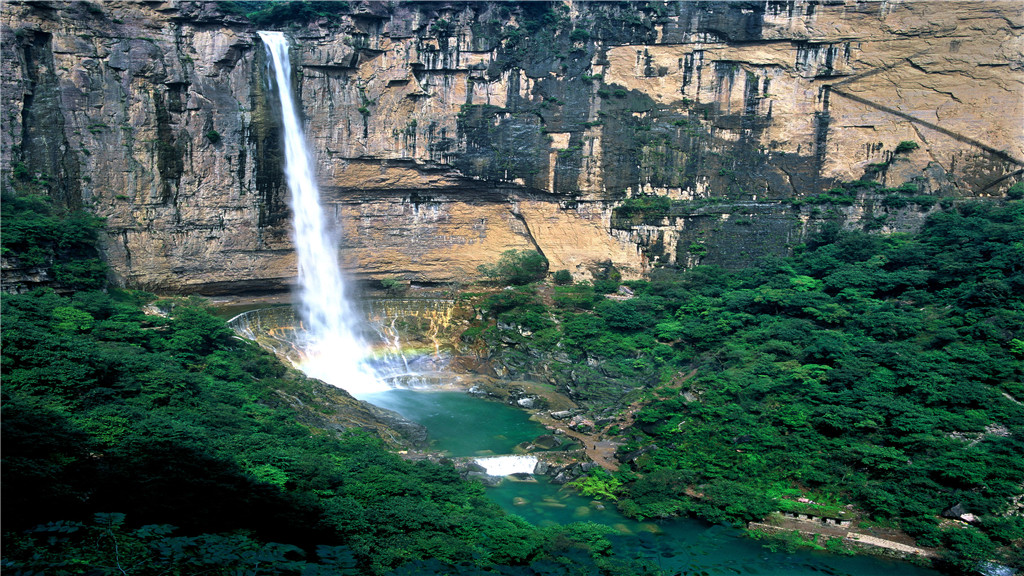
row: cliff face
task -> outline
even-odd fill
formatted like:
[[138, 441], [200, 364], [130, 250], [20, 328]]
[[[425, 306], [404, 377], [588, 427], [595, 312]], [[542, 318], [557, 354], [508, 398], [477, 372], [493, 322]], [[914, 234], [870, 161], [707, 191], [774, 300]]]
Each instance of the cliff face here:
[[[442, 283], [468, 280], [507, 249], [536, 249], [582, 279], [599, 262], [611, 260], [627, 278], [641, 275], [656, 262], [742, 264], [762, 254], [783, 253], [824, 219], [886, 231], [913, 228], [940, 198], [999, 195], [1021, 177], [1024, 155], [1021, 114], [1024, 103], [1024, 15], [1016, 2], [793, 2], [668, 3], [335, 3], [329, 15], [277, 23], [293, 37], [294, 74], [329, 214], [343, 226], [343, 260], [356, 276]], [[275, 104], [267, 90], [265, 54], [251, 22], [215, 2], [6, 3], [2, 23], [2, 158], [5, 186], [14, 168], [27, 169], [66, 205], [83, 204], [108, 219], [105, 255], [122, 283], [155, 290], [221, 292], [281, 288], [295, 275]], [[662, 209], [628, 218], [614, 207], [644, 194], [668, 197]], [[880, 184], [835, 189], [836, 185], [868, 176]]]

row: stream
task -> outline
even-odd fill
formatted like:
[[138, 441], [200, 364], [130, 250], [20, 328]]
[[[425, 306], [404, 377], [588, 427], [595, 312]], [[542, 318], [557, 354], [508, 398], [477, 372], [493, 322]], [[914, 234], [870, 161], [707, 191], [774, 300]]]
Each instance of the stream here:
[[[381, 391], [356, 393], [357, 398], [396, 412], [426, 428], [430, 438], [429, 451], [452, 457], [484, 458], [515, 454], [517, 445], [552, 433], [526, 410], [464, 391], [465, 386], [450, 386], [463, 377], [444, 360], [452, 351], [444, 341], [452, 336], [444, 325], [451, 319], [451, 303], [440, 307], [437, 300], [364, 300], [366, 338], [374, 343], [378, 373], [386, 375], [389, 364], [402, 374], [389, 380], [399, 386]], [[737, 529], [690, 518], [640, 523], [620, 515], [612, 502], [593, 500], [539, 475], [527, 478], [507, 477], [499, 485], [486, 488], [488, 496], [510, 514], [515, 514], [538, 526], [586, 521], [611, 526], [617, 533], [611, 537], [615, 553], [627, 559], [648, 559], [669, 573], [746, 574], [793, 576], [816, 574], [860, 576], [939, 576], [941, 572], [904, 562], [869, 556], [849, 556], [804, 549], [787, 552], [781, 544], [753, 540]], [[290, 306], [248, 307], [223, 306], [222, 316], [236, 315], [229, 323], [234, 330], [294, 363], [300, 361], [293, 353], [294, 313]], [[578, 444], [567, 443], [563, 448], [576, 448]], [[418, 372], [420, 376], [411, 378], [407, 375]]]
[[[505, 510], [539, 526], [586, 521], [612, 526], [618, 533], [611, 538], [616, 553], [626, 558], [648, 558], [669, 573], [702, 571], [708, 574], [748, 574], [790, 576], [817, 574], [861, 576], [938, 576], [940, 572], [904, 562], [866, 556], [848, 556], [808, 550], [789, 552], [770, 550], [769, 546], [747, 537], [737, 529], [686, 518], [655, 522], [636, 522], [617, 513], [613, 503], [596, 501], [579, 495], [572, 489], [550, 483], [546, 477], [539, 476], [526, 481], [506, 478], [499, 486], [487, 488], [487, 494]], [[524, 410], [462, 392], [395, 389], [360, 398], [392, 410], [426, 427], [432, 440], [431, 449], [456, 457], [512, 453], [515, 445], [549, 432]]]

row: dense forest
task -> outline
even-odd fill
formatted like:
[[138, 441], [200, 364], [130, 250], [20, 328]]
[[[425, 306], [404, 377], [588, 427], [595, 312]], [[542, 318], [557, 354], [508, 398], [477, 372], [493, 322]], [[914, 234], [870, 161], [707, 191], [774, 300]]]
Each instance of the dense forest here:
[[[514, 376], [544, 375], [562, 383], [579, 402], [591, 409], [599, 426], [640, 406], [630, 427], [605, 430], [624, 442], [619, 457], [629, 464], [616, 477], [598, 472], [584, 483], [592, 493], [614, 496], [622, 513], [642, 519], [693, 513], [715, 522], [739, 522], [762, 519], [779, 509], [835, 517], [856, 510], [862, 522], [899, 527], [923, 545], [944, 548], [949, 567], [970, 570], [979, 559], [994, 557], [1021, 568], [1024, 530], [1020, 496], [1024, 490], [1024, 205], [1024, 185], [1017, 184], [1006, 201], [951, 203], [933, 214], [919, 234], [878, 235], [830, 225], [791, 257], [766, 259], [757, 267], [732, 272], [712, 267], [655, 269], [649, 281], [629, 282], [622, 290], [614, 269], [602, 270], [593, 283], [572, 283], [567, 271], [555, 272], [553, 293], [527, 283], [484, 298], [480, 305], [492, 320], [462, 335], [512, 367]], [[507, 274], [496, 278], [513, 284], [523, 267], [506, 264]], [[973, 514], [971, 524], [947, 520], [942, 513]], [[506, 256], [540, 275], [521, 253]]]
[[3, 569], [11, 574], [165, 574], [169, 573], [324, 574], [631, 574], [648, 572], [643, 564], [611, 558], [608, 528], [588, 523], [539, 530], [486, 499], [481, 483], [463, 481], [451, 465], [406, 461], [388, 450], [380, 440], [356, 429], [336, 435], [300, 424], [280, 393], [299, 395], [309, 381], [251, 343], [240, 340], [196, 299], [155, 301], [152, 294], [102, 288], [104, 272], [93, 245], [100, 222], [83, 214], [59, 210], [42, 198], [9, 194], [3, 197], [3, 254], [60, 270], [55, 287], [2, 296]]

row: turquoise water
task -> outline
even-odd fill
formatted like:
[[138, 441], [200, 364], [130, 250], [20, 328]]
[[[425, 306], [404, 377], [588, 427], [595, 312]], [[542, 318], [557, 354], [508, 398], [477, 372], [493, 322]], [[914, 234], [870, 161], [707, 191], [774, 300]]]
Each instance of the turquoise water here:
[[423, 391], [403, 389], [394, 389], [385, 392], [359, 397], [375, 405], [392, 410], [426, 427], [432, 440], [431, 449], [445, 452], [452, 457], [512, 454], [517, 444], [534, 439], [549, 432], [540, 424], [530, 420], [527, 413], [519, 409], [496, 402], [484, 400], [462, 392], [434, 391]]
[[799, 550], [790, 553], [770, 550], [762, 543], [745, 536], [738, 530], [723, 525], [710, 525], [699, 520], [683, 518], [665, 522], [636, 522], [615, 513], [614, 503], [600, 502], [579, 496], [570, 489], [550, 484], [545, 477], [536, 482], [503, 482], [501, 486], [488, 489], [489, 496], [510, 513], [518, 515], [538, 526], [584, 521], [594, 522], [615, 528], [619, 534], [611, 538], [617, 554], [623, 557], [648, 559], [670, 573], [749, 574], [780, 576], [819, 574], [860, 576], [938, 576], [939, 572], [907, 563], [862, 556], [850, 557], [823, 552]]
[[[538, 526], [588, 521], [613, 527], [618, 533], [612, 539], [616, 554], [624, 558], [647, 558], [670, 573], [744, 574], [774, 576], [832, 575], [865, 576], [939, 576], [939, 572], [907, 563], [862, 556], [851, 557], [806, 550], [792, 552], [774, 551], [732, 528], [685, 518], [656, 523], [643, 523], [630, 520], [616, 513], [613, 503], [604, 503], [582, 497], [570, 489], [549, 483], [545, 477], [534, 482], [504, 481], [500, 486], [488, 489], [488, 495], [509, 513], [515, 514]], [[432, 448], [456, 456], [478, 456], [513, 453], [516, 445], [546, 433], [546, 429], [519, 409], [459, 392], [393, 390], [361, 398], [379, 406], [393, 410], [425, 426], [433, 439]]]

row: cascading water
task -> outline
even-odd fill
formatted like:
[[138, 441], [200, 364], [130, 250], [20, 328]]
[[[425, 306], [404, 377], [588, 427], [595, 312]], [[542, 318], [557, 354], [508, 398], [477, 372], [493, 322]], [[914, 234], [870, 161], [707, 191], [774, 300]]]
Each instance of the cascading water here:
[[[354, 311], [358, 314], [353, 323], [359, 326], [373, 354], [365, 358], [378, 380], [394, 388], [430, 388], [459, 381], [461, 377], [448, 368], [453, 351], [446, 342], [453, 337], [455, 302], [447, 299], [406, 298], [402, 299], [374, 299], [362, 301]], [[228, 320], [229, 325], [238, 335], [253, 341], [295, 366], [303, 367], [305, 358], [303, 342], [308, 339], [294, 308], [289, 305], [248, 310]]]
[[485, 469], [487, 475], [492, 476], [505, 476], [513, 474], [533, 474], [539, 460], [536, 456], [522, 455], [506, 455], [504, 456], [497, 456], [476, 458], [474, 461]]
[[285, 168], [293, 215], [294, 239], [298, 260], [299, 308], [304, 330], [298, 342], [303, 358], [299, 368], [308, 375], [342, 388], [355, 396], [381, 391], [388, 388], [366, 361], [368, 348], [353, 326], [355, 316], [346, 298], [343, 276], [337, 258], [336, 242], [325, 223], [319, 192], [301, 124], [292, 95], [287, 40], [283, 33], [260, 31], [260, 35], [271, 61], [283, 118], [285, 153]]

